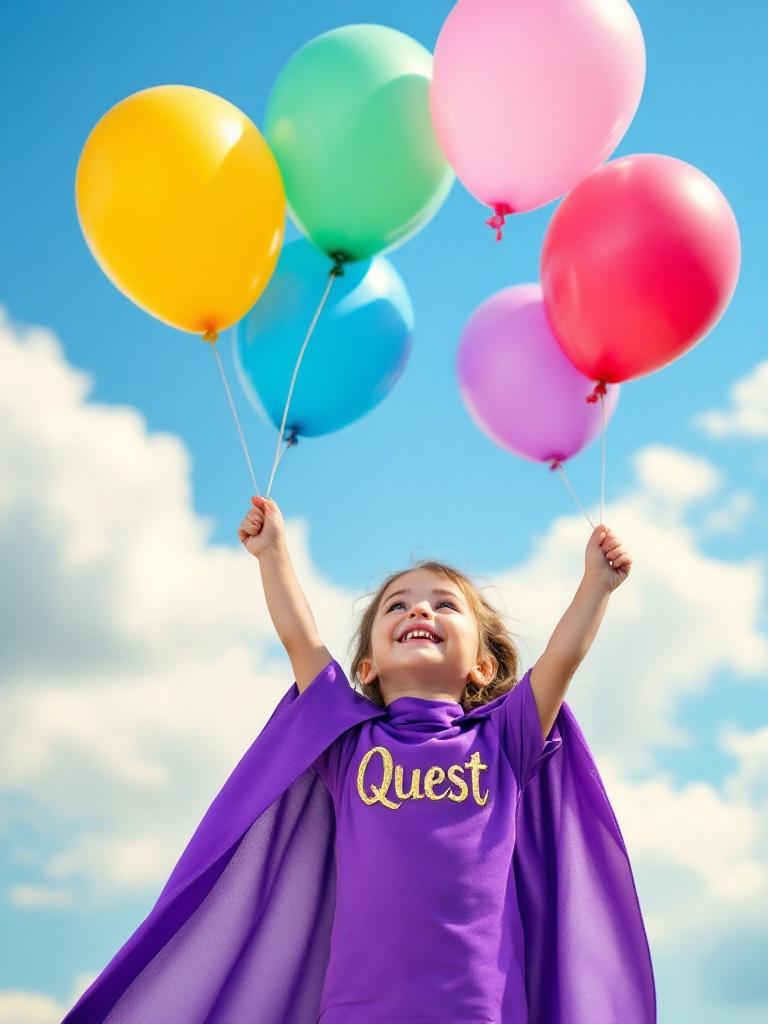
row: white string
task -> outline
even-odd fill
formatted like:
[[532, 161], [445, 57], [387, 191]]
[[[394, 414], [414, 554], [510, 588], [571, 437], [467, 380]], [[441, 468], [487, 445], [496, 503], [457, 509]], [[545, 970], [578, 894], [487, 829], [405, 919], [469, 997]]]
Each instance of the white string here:
[[287, 437], [285, 446], [280, 453], [276, 466], [277, 465], [278, 467], [283, 456], [289, 447], [298, 443], [298, 438], [293, 430]]
[[210, 331], [204, 335], [204, 340], [209, 341], [218, 364], [231, 410], [235, 421], [248, 466], [255, 493], [259, 493], [251, 460], [240, 423], [232, 397], [222, 362], [217, 349], [216, 342], [218, 336], [216, 332]]
[[[605, 499], [605, 435], [606, 431], [605, 416], [605, 406], [602, 390], [598, 394], [603, 425], [601, 441], [602, 453], [600, 472], [600, 523], [605, 523], [603, 506]], [[560, 474], [574, 500], [585, 515], [592, 529], [596, 528], [579, 499], [571, 486], [559, 459], [554, 459], [549, 469], [556, 469]]]
[[605, 524], [604, 513], [605, 481], [606, 449], [606, 424], [605, 395], [601, 392], [599, 397], [600, 401], [602, 418], [602, 444], [601, 473], [601, 505], [600, 524]]
[[551, 468], [558, 470], [562, 476], [564, 481], [574, 498], [578, 506], [594, 530], [595, 527], [586, 511], [581, 504], [560, 462], [555, 460]]
[[[329, 278], [322, 298], [312, 320], [295, 365], [287, 397], [268, 486], [266, 496], [269, 498], [277, 466], [285, 450], [280, 453], [280, 447], [282, 440], [291, 399], [295, 383], [304, 352], [311, 337], [321, 312], [329, 295], [335, 277], [339, 275], [339, 264], [338, 260], [329, 273]], [[291, 444], [296, 440], [287, 442], [286, 448]]]

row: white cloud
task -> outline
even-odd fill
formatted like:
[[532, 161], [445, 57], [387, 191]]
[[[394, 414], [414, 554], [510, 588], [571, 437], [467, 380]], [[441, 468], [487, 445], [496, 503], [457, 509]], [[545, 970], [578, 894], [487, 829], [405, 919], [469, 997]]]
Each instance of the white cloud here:
[[43, 993], [25, 989], [9, 989], [0, 991], [0, 1024], [60, 1024], [61, 1020], [97, 976], [97, 972], [80, 972], [75, 975], [71, 991], [62, 1003]]
[[730, 407], [724, 410], [706, 410], [693, 417], [692, 425], [713, 437], [719, 438], [728, 437], [768, 438], [768, 360], [763, 360], [747, 375], [731, 384], [729, 391]]
[[[231, 547], [209, 543], [210, 525], [192, 510], [189, 454], [176, 436], [150, 433], [135, 410], [89, 403], [90, 379], [69, 365], [57, 339], [47, 330], [16, 328], [0, 319], [0, 562], [5, 570], [0, 625], [0, 788], [19, 798], [4, 813], [6, 834], [24, 830], [7, 862], [19, 873], [3, 897], [18, 913], [66, 915], [70, 894], [86, 916], [126, 895], [151, 904], [210, 802], [291, 681], [289, 661], [275, 640], [254, 559], [238, 546], [233, 522]], [[701, 537], [749, 512], [748, 491], [738, 508], [722, 497], [724, 477], [709, 460], [657, 444], [634, 455], [634, 487], [608, 505], [606, 517], [636, 559], [629, 580], [612, 596], [603, 627], [567, 695], [593, 750], [629, 847], [659, 974], [689, 979], [692, 1018], [703, 1024], [723, 1019], [722, 999], [730, 1024], [749, 1024], [768, 996], [755, 988], [738, 1005], [739, 964], [733, 959], [718, 986], [716, 956], [761, 933], [764, 949], [768, 850], [768, 714], [751, 733], [724, 724], [718, 741], [736, 766], [720, 786], [697, 780], [677, 785], [658, 769], [658, 753], [697, 742], [681, 711], [684, 701], [712, 699], [726, 673], [742, 678], [764, 697], [768, 670], [768, 640], [760, 624], [765, 612], [765, 573], [758, 560], [727, 561], [702, 552]], [[524, 664], [533, 663], [574, 594], [590, 529], [580, 514], [557, 518], [535, 537], [527, 560], [495, 575], [490, 589], [523, 642]], [[326, 643], [345, 666], [356, 596], [322, 577], [312, 562], [306, 521], [287, 523], [292, 558]], [[41, 994], [0, 992], [0, 1024], [42, 1024], [62, 1018], [62, 1007]], [[80, 975], [69, 1007], [92, 978]]]
[[702, 457], [657, 444], [648, 446], [636, 454], [634, 460], [636, 475], [644, 497], [657, 507], [659, 501], [666, 501], [677, 517], [690, 505], [713, 494], [721, 485], [721, 473], [708, 461]]
[[8, 887], [8, 902], [15, 906], [30, 909], [41, 908], [46, 909], [72, 906], [75, 904], [74, 893], [71, 889], [21, 883]]
[[6, 990], [0, 992], [0, 1024], [59, 1024], [69, 1007], [62, 1004], [46, 995], [37, 992], [21, 990]]
[[[202, 812], [291, 681], [290, 666], [275, 637], [262, 592], [257, 561], [242, 548], [208, 545], [209, 522], [199, 520], [191, 508], [189, 455], [175, 436], [148, 434], [143, 419], [132, 409], [88, 403], [89, 377], [68, 365], [59, 341], [45, 328], [16, 328], [0, 319], [0, 421], [0, 559], [6, 580], [0, 612], [0, 787], [24, 794], [46, 811], [59, 846], [43, 870], [48, 881], [75, 878], [102, 890], [158, 885], [180, 854], [180, 837], [191, 834]], [[306, 526], [301, 520], [288, 523], [289, 543], [327, 644], [341, 653], [351, 614], [349, 596], [320, 578], [309, 560]]]
[[[738, 762], [738, 769], [727, 780], [725, 790], [731, 799], [737, 800], [747, 795], [752, 802], [768, 807], [768, 725], [752, 731], [745, 731], [726, 721], [721, 727], [719, 733], [719, 745]], [[757, 708], [757, 717], [764, 719], [768, 717], [765, 698]]]
[[749, 492], [737, 491], [727, 497], [721, 506], [712, 510], [700, 523], [698, 529], [702, 535], [729, 533], [739, 530], [755, 511], [757, 507], [755, 499]]

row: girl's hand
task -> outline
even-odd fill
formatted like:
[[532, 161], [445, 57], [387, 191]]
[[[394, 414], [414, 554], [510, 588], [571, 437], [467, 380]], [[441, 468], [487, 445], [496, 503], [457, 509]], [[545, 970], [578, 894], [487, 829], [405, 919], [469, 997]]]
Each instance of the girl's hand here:
[[285, 542], [285, 525], [283, 517], [277, 505], [273, 499], [260, 496], [252, 496], [251, 501], [255, 507], [248, 511], [241, 522], [237, 536], [251, 554], [258, 557], [265, 551], [276, 547]]
[[616, 589], [627, 577], [631, 569], [632, 559], [615, 534], [606, 526], [601, 524], [593, 532], [588, 542], [585, 554], [585, 577], [597, 579], [607, 587], [609, 593]]

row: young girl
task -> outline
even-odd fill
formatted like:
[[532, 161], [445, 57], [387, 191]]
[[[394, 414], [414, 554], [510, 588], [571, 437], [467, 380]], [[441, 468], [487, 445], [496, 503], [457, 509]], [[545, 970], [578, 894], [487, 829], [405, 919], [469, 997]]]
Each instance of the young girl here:
[[[329, 960], [319, 1007], [319, 1024], [397, 1021], [455, 1024], [528, 1021], [524, 936], [515, 887], [508, 884], [516, 837], [516, 813], [522, 792], [563, 740], [552, 733], [572, 676], [593, 642], [611, 594], [630, 574], [631, 557], [611, 530], [599, 525], [587, 543], [583, 580], [541, 656], [519, 681], [519, 654], [504, 622], [464, 574], [434, 560], [388, 577], [368, 604], [357, 631], [352, 667], [366, 697], [388, 712], [340, 735], [313, 764], [332, 797], [337, 825], [337, 891]], [[255, 498], [241, 525], [239, 538], [259, 560], [270, 615], [293, 664], [297, 686], [304, 691], [330, 661], [286, 554], [283, 519], [273, 500]], [[595, 1004], [592, 1022], [634, 1024], [642, 1018], [623, 1015], [614, 1007], [609, 1021]], [[470, 712], [484, 706], [487, 714], [473, 719]]]
[[363, 693], [356, 691], [323, 643], [288, 556], [282, 515], [273, 500], [257, 497], [240, 525], [239, 539], [258, 560], [269, 613], [294, 669], [295, 680], [208, 810], [147, 918], [70, 1011], [64, 1024], [654, 1024], [655, 990], [649, 950], [625, 845], [588, 746], [563, 696], [594, 638], [611, 594], [630, 572], [631, 558], [608, 527], [598, 526], [586, 546], [584, 577], [540, 658], [520, 679], [518, 651], [500, 616], [462, 572], [433, 560], [389, 576], [370, 601], [357, 629], [352, 671]]

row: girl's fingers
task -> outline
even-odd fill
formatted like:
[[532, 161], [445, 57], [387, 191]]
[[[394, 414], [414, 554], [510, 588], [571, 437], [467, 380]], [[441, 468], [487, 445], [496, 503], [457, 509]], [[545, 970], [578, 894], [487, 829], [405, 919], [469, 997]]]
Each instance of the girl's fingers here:
[[620, 545], [617, 546], [604, 552], [609, 559], [615, 559], [620, 554], [624, 553], [624, 548]]

